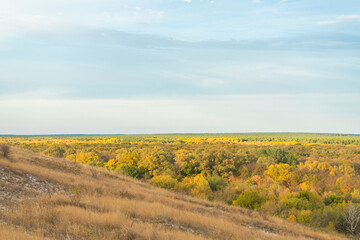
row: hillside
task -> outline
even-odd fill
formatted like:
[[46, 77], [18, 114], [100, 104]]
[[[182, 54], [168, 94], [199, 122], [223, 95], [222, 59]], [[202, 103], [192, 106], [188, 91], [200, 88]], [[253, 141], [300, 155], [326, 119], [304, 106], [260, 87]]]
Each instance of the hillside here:
[[324, 233], [312, 230], [300, 225], [272, 217], [262, 215], [254, 211], [207, 201], [181, 194], [167, 191], [133, 179], [58, 158], [50, 157], [13, 147], [9, 159], [0, 158], [0, 204], [1, 208], [0, 217], [1, 222], [0, 233], [3, 239], [149, 239], [342, 239], [341, 236], [328, 235]]

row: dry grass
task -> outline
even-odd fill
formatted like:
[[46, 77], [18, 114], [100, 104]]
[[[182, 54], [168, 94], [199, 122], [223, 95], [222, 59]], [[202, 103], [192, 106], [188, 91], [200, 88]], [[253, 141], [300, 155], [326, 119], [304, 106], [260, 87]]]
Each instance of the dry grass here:
[[344, 239], [339, 235], [329, 234], [313, 230], [300, 225], [272, 217], [262, 215], [256, 212], [223, 204], [206, 201], [181, 194], [167, 191], [142, 182], [108, 172], [84, 166], [61, 159], [49, 157], [18, 148], [13, 148], [9, 159], [0, 158], [0, 171], [3, 177], [0, 187], [7, 190], [8, 194], [3, 195], [0, 201], [0, 233], [1, 239], [69, 239], [73, 240], [94, 239], [201, 239], [337, 239]]

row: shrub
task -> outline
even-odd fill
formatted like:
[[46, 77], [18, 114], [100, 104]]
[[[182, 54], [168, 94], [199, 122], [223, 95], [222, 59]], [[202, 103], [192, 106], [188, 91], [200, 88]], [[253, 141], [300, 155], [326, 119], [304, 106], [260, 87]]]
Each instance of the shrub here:
[[207, 198], [211, 196], [212, 192], [212, 191], [207, 180], [206, 179], [202, 174], [199, 174], [194, 177], [185, 177], [179, 185], [179, 189], [183, 190], [201, 198]]
[[57, 145], [53, 145], [51, 146], [44, 151], [44, 155], [45, 154], [49, 156], [58, 157], [63, 157], [65, 152], [65, 150], [59, 146]]
[[10, 150], [10, 146], [9, 146], [6, 144], [0, 144], [0, 150], [2, 154], [3, 157], [6, 158], [9, 156]]
[[121, 164], [116, 170], [118, 173], [126, 175], [130, 177], [136, 178], [139, 179], [143, 177], [145, 173], [145, 170], [142, 168], [138, 168], [132, 165], [126, 164]]
[[324, 204], [328, 206], [329, 205], [341, 203], [343, 200], [343, 198], [339, 196], [338, 196], [335, 194], [330, 194], [326, 196], [323, 199]]
[[310, 222], [312, 218], [312, 211], [310, 210], [302, 210], [298, 213], [297, 220], [300, 223], [306, 224], [310, 223]]
[[296, 216], [292, 214], [293, 215], [291, 215], [286, 219], [288, 220], [294, 222], [298, 221], [297, 220]]
[[163, 188], [170, 189], [174, 189], [177, 184], [177, 180], [173, 178], [169, 175], [159, 175], [161, 176], [156, 176], [151, 179], [151, 182], [154, 184]]
[[208, 180], [209, 185], [212, 191], [215, 191], [220, 190], [227, 186], [227, 182], [221, 177], [217, 175], [212, 175], [214, 176], [211, 176]]
[[245, 190], [239, 195], [238, 199], [233, 201], [233, 205], [238, 206], [239, 206], [251, 209], [255, 209], [261, 207], [262, 203], [263, 205], [264, 200], [259, 194], [257, 191], [249, 190]]
[[110, 170], [115, 170], [117, 166], [117, 161], [116, 163], [115, 159], [111, 159], [103, 166], [106, 168]]
[[296, 194], [290, 195], [282, 199], [281, 203], [283, 207], [289, 209], [294, 208], [298, 210], [315, 210], [320, 208], [324, 205], [321, 198], [316, 194], [308, 191], [302, 191]]
[[196, 196], [200, 197], [205, 198], [209, 197], [212, 192], [208, 182], [202, 174], [198, 174], [193, 180], [193, 188], [191, 189], [191, 193]]
[[225, 202], [230, 205], [232, 205], [233, 201], [236, 200], [243, 190], [248, 189], [249, 187], [245, 182], [235, 181], [236, 182], [232, 182], [232, 184], [228, 184], [227, 186], [222, 189], [215, 192], [214, 193], [214, 199]]
[[357, 190], [353, 190], [355, 191], [351, 194], [352, 200], [350, 200], [354, 203], [360, 203], [360, 194], [359, 190], [355, 189]]
[[311, 222], [313, 226], [322, 227], [334, 228], [334, 224], [338, 218], [342, 215], [342, 210], [340, 206], [335, 205], [333, 206], [326, 206], [322, 209], [317, 210], [313, 212], [312, 218]]
[[343, 215], [340, 215], [336, 220], [334, 223], [334, 226], [337, 231], [341, 233], [347, 233], [347, 228], [344, 217]]

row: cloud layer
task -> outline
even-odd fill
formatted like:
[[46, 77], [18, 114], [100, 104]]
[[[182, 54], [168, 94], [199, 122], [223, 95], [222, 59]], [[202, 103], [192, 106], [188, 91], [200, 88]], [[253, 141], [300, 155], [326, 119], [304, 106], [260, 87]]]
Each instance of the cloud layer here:
[[346, 16], [341, 16], [337, 17], [333, 20], [325, 21], [321, 21], [316, 24], [323, 25], [330, 25], [334, 24], [349, 23], [357, 21], [360, 21], [360, 15], [348, 15]]

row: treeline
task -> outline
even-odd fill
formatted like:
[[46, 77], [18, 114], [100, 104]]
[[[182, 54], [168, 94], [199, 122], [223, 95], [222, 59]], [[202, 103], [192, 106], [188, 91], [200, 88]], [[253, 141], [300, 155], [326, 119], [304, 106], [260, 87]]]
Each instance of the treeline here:
[[[221, 201], [234, 205], [253, 209], [300, 223], [340, 232], [355, 234], [360, 233], [360, 225], [350, 229], [347, 214], [356, 211], [360, 219], [360, 211], [358, 207], [360, 200], [360, 146], [338, 144], [339, 138], [345, 138], [349, 136], [324, 136], [329, 143], [308, 142], [310, 138], [319, 141], [320, 137], [304, 137], [308, 141], [300, 142], [301, 137], [275, 136], [251, 136], [249, 142], [240, 137], [210, 136], [159, 136], [135, 136], [119, 137], [93, 136], [63, 137], [5, 138], [8, 143], [56, 157], [63, 157], [69, 160], [100, 167], [146, 181], [161, 187], [194, 195], [214, 201]], [[330, 139], [338, 139], [332, 145]], [[351, 137], [346, 141], [353, 141]]]
[[244, 134], [240, 133], [236, 134], [170, 134], [148, 135], [69, 135], [27, 136], [3, 136], [3, 139], [16, 139], [21, 138], [21, 141], [29, 140], [30, 141], [47, 139], [50, 141], [57, 140], [95, 141], [93, 140], [107, 141], [111, 140], [115, 143], [195, 143], [204, 143], [216, 141], [225, 143], [244, 142], [284, 143], [298, 143], [321, 144], [330, 144], [353, 145], [360, 145], [360, 135], [332, 134], [304, 133], [248, 133]]

